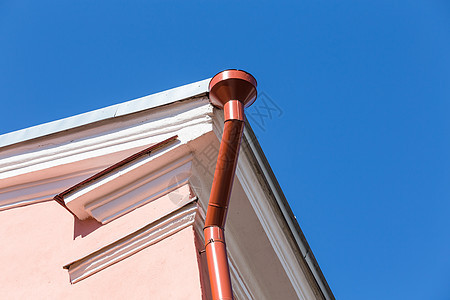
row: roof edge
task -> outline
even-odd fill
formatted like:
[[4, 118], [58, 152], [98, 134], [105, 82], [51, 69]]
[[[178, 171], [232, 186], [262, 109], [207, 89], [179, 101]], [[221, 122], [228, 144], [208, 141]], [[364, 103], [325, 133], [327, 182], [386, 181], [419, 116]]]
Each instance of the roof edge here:
[[0, 135], [0, 148], [56, 133], [108, 119], [127, 115], [165, 105], [186, 99], [202, 95], [208, 93], [208, 86], [210, 78], [164, 91], [121, 103], [69, 117], [15, 131]]
[[328, 300], [334, 300], [335, 298], [331, 289], [321, 270], [320, 266], [315, 258], [312, 250], [309, 245], [303, 232], [300, 227], [296, 218], [287, 200], [259, 143], [255, 134], [247, 119], [244, 129], [244, 135], [246, 142], [251, 150], [256, 159], [265, 179], [269, 181], [268, 183], [274, 194], [275, 199], [279, 206], [282, 214], [287, 224], [292, 235], [298, 246], [303, 259], [310, 270], [311, 274], [316, 282], [324, 298]]

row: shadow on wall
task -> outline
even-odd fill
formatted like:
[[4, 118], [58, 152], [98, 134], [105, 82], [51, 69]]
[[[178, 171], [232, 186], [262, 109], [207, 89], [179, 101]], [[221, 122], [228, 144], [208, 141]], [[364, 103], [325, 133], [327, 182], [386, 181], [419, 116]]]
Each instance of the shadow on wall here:
[[73, 239], [75, 240], [78, 236], [84, 237], [88, 235], [97, 229], [102, 226], [102, 224], [94, 219], [90, 218], [92, 219], [81, 220], [76, 217], [74, 217], [74, 234]]

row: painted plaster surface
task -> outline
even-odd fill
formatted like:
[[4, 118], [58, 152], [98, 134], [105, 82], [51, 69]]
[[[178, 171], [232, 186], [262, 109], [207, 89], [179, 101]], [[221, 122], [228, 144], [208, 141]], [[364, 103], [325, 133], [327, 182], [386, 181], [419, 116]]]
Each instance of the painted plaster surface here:
[[51, 201], [0, 212], [0, 236], [1, 240], [0, 255], [0, 299], [177, 299], [202, 299], [198, 255], [193, 227], [190, 226], [167, 238], [75, 284], [70, 284], [68, 271], [61, 268], [74, 259], [83, 256], [121, 235], [127, 234], [144, 223], [146, 212], [150, 214], [149, 224], [161, 211], [150, 213], [157, 208], [144, 207], [129, 214], [102, 227], [94, 222], [79, 224], [74, 223], [74, 217], [55, 202]]

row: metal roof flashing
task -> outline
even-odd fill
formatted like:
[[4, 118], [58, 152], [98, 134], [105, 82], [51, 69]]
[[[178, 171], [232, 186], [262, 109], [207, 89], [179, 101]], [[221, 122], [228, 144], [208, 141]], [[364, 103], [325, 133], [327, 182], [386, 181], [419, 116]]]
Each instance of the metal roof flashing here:
[[118, 104], [95, 110], [66, 118], [15, 131], [0, 135], [0, 148], [38, 138], [82, 126], [113, 118], [127, 115], [162, 106], [187, 99], [203, 95], [208, 92], [208, 86], [210, 78], [178, 87], [132, 100]]

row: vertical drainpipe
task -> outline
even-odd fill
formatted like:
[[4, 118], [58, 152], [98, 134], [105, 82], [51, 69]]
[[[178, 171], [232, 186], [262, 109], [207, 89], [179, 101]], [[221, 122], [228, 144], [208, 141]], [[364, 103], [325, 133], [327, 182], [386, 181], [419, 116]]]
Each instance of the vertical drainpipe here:
[[209, 96], [211, 104], [224, 110], [224, 128], [217, 161], [211, 192], [206, 215], [204, 231], [207, 262], [213, 300], [228, 300], [233, 298], [224, 234], [225, 221], [237, 162], [241, 139], [244, 127], [244, 107], [250, 106], [256, 99], [257, 93], [256, 88], [257, 84], [255, 78], [247, 72], [239, 70], [226, 70], [214, 76], [209, 85]]

